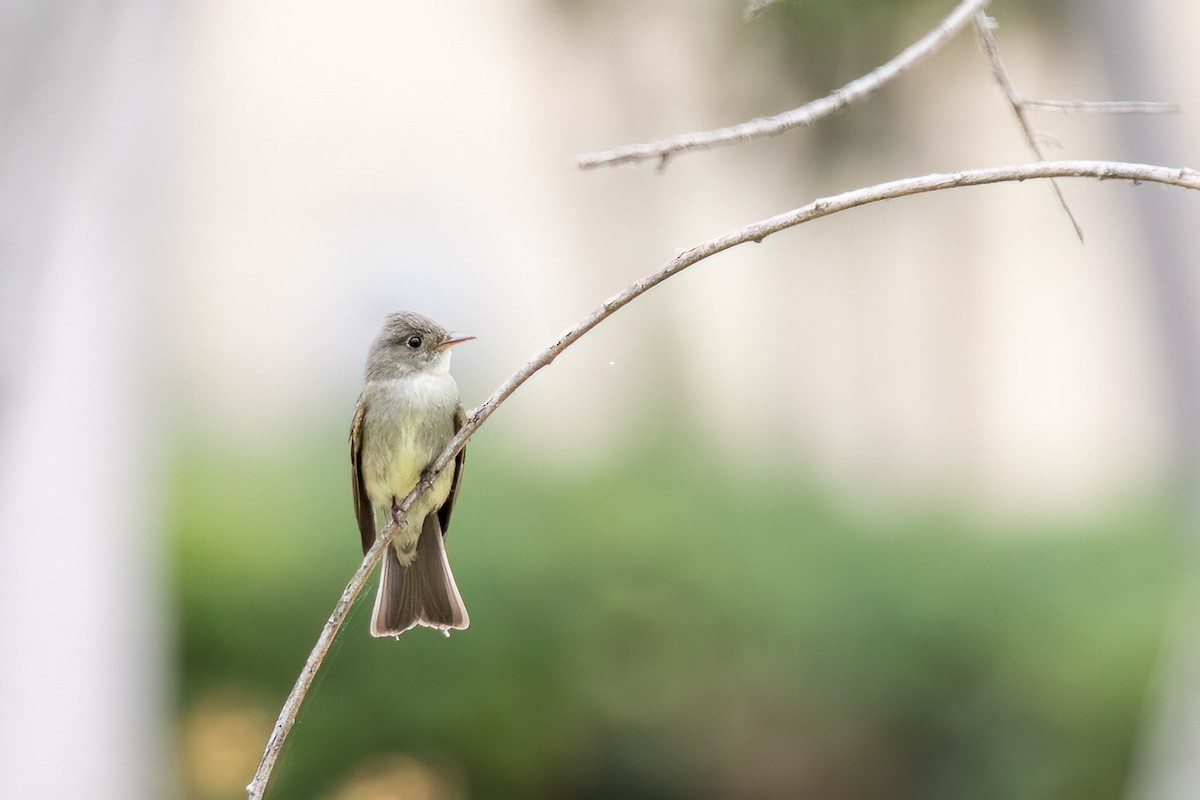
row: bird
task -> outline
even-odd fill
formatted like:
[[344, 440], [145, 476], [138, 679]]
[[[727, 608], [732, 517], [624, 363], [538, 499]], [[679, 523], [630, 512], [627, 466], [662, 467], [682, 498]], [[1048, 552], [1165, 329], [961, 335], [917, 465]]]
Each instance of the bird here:
[[[354, 410], [349, 439], [354, 507], [364, 555], [438, 455], [466, 421], [458, 387], [449, 371], [452, 347], [475, 337], [449, 331], [429, 318], [410, 311], [387, 313], [381, 329], [370, 346], [366, 362], [364, 385]], [[405, 521], [381, 557], [382, 568], [370, 625], [372, 637], [395, 637], [419, 625], [443, 631], [467, 629], [469, 617], [449, 565], [444, 539], [461, 482], [465, 460], [465, 446], [432, 482], [430, 489], [409, 508]], [[383, 516], [383, 527], [377, 527], [378, 517]]]

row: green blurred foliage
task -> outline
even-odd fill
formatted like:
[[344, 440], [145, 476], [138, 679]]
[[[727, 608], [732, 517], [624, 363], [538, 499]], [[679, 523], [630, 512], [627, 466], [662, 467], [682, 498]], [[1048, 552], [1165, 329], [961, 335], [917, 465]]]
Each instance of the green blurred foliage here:
[[[804, 86], [821, 85], [824, 93], [868, 72], [890, 59], [928, 32], [956, 6], [960, 0], [837, 0], [779, 0], [755, 6], [757, 13], [737, 15], [746, 3], [731, 3], [727, 26], [733, 43], [739, 48], [743, 57], [766, 51], [784, 69], [779, 73], [770, 73], [783, 82]], [[1005, 26], [1020, 27], [1036, 26], [1050, 35], [1064, 31], [1069, 7], [1066, 2], [1038, 0], [1008, 0], [1003, 3], [992, 3], [985, 11]], [[967, 27], [967, 38], [973, 35]]]
[[[371, 758], [401, 752], [457, 776], [471, 798], [611, 798], [755, 797], [1040, 799], [1121, 797], [1139, 715], [1177, 578], [1169, 519], [1140, 509], [1095, 529], [995, 532], [934, 513], [868, 525], [793, 470], [746, 479], [707, 454], [660, 444], [638, 461], [598, 473], [550, 475], [526, 467], [484, 434], [475, 445], [447, 543], [473, 626], [447, 640], [427, 629], [409, 632], [399, 642], [368, 637], [369, 596], [360, 603], [321, 675], [281, 760], [271, 798], [325, 798]], [[359, 556], [343, 437], [331, 435], [315, 445], [257, 456], [200, 446], [186, 447], [177, 475], [175, 546], [180, 615], [181, 720], [206, 696], [232, 690], [275, 714]]]

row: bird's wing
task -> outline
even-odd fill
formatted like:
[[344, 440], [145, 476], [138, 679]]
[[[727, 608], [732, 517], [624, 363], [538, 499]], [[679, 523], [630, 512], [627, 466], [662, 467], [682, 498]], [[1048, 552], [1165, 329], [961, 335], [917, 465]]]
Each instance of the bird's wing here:
[[349, 437], [350, 450], [352, 494], [364, 554], [369, 550], [376, 538], [376, 527], [375, 512], [368, 497], [362, 474], [362, 440], [366, 406], [364, 393], [359, 399], [355, 409]]
[[[451, 488], [446, 500], [438, 511], [443, 537], [448, 529], [451, 514], [462, 478], [466, 455], [466, 448], [465, 446], [456, 454], [454, 467], [455, 471], [452, 481]], [[465, 412], [461, 405], [456, 409], [454, 421], [454, 430], [456, 434], [466, 422]]]

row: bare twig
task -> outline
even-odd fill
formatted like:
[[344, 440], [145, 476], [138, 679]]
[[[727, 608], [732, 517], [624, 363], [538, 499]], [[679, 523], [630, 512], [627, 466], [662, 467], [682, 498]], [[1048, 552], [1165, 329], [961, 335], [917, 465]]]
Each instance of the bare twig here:
[[247, 788], [249, 800], [261, 800], [278, 757], [308, 691], [349, 612], [404, 515], [491, 414], [527, 380], [592, 329], [634, 299], [687, 268], [718, 253], [749, 242], [759, 242], [773, 234], [810, 221], [864, 205], [920, 193], [1002, 182], [1075, 177], [1161, 183], [1200, 191], [1200, 172], [1190, 169], [1105, 161], [1061, 161], [973, 170], [897, 180], [813, 201], [799, 208], [749, 225], [680, 253], [666, 265], [615, 294], [527, 362], [491, 394], [487, 400], [468, 415], [466, 423], [429, 468], [425, 477], [404, 500], [395, 517], [365, 556], [336, 603], [281, 710], [256, 773]]
[[749, 22], [755, 19], [769, 6], [783, 1], [781, 0], [748, 0], [743, 8], [743, 20]]
[[647, 143], [629, 145], [603, 152], [580, 155], [576, 161], [578, 167], [585, 169], [658, 159], [661, 165], [676, 154], [777, 135], [793, 128], [809, 124], [864, 98], [940, 48], [970, 21], [973, 15], [987, 6], [989, 0], [963, 0], [939, 25], [890, 61], [823, 97], [793, 110], [720, 129], [684, 134]]
[[1039, 100], [1025, 98], [1023, 102], [1024, 107], [1067, 113], [1153, 114], [1173, 114], [1182, 112], [1182, 104], [1141, 101], [1127, 101]]
[[[998, 45], [992, 33], [995, 22], [982, 11], [975, 14], [975, 26], [984, 51], [988, 58], [995, 78], [1007, 98], [1030, 149], [1036, 158], [1042, 161], [1046, 160], [1038, 137], [1028, 119], [1025, 109], [1025, 102], [1013, 84], [1000, 58]], [[1070, 208], [1058, 182], [1052, 179], [1050, 183], [1080, 242], [1084, 240], [1082, 228]]]

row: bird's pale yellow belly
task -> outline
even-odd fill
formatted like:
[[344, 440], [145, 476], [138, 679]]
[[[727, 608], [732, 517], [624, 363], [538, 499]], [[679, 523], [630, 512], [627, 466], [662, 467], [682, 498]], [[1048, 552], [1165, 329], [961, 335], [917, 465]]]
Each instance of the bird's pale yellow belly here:
[[[400, 504], [416, 485], [428, 464], [441, 452], [430, 452], [430, 448], [423, 447], [403, 430], [393, 432], [396, 438], [391, 448], [382, 448], [372, 454], [377, 456], [390, 451], [392, 458], [386, 460], [366, 459], [363, 465], [363, 478], [368, 497], [375, 509], [383, 515], [384, 526], [390, 521], [393, 504]], [[453, 461], [439, 475], [429, 492], [425, 493], [410, 509], [404, 527], [394, 535], [393, 543], [402, 563], [407, 564], [411, 560], [425, 518], [443, 505], [452, 489], [455, 465]]]

